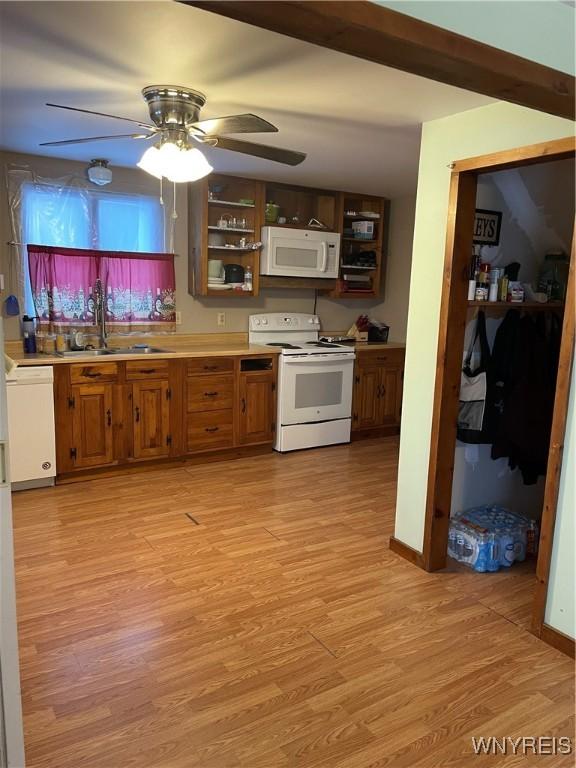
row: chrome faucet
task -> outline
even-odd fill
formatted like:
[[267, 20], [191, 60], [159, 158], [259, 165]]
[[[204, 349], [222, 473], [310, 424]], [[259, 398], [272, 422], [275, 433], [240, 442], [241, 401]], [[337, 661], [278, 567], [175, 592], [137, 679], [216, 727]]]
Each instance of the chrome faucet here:
[[99, 333], [100, 347], [106, 349], [108, 345], [107, 340], [106, 315], [106, 299], [102, 282], [100, 278], [97, 278], [95, 282], [94, 291], [94, 312], [96, 325], [99, 327]]

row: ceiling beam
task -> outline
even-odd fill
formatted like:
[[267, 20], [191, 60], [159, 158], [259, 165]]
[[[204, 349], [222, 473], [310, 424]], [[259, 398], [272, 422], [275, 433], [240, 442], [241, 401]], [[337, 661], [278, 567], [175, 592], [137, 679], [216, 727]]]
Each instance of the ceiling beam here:
[[207, 0], [184, 0], [186, 4], [275, 32], [426, 78], [571, 120], [575, 119], [576, 78], [570, 75], [375, 4], [363, 1], [299, 0]]

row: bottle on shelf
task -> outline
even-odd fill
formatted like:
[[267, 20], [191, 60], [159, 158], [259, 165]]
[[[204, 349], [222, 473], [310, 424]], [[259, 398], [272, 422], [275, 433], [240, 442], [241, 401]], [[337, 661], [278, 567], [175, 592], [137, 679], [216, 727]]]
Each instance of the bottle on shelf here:
[[252, 292], [253, 288], [253, 276], [252, 269], [250, 265], [248, 265], [245, 270], [244, 279], [243, 290], [247, 292]]

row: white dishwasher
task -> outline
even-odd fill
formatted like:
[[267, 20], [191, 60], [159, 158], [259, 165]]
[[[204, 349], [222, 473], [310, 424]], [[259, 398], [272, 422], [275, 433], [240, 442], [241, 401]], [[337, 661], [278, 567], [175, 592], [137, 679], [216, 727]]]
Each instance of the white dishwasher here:
[[9, 437], [10, 474], [12, 483], [12, 490], [21, 490], [55, 484], [56, 464], [53, 382], [53, 366], [48, 366], [15, 367], [6, 377]]

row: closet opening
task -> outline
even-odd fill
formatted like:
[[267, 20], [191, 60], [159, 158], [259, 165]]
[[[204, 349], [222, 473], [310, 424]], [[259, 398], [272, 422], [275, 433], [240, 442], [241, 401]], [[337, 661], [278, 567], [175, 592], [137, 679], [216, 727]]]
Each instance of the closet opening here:
[[450, 581], [462, 594], [468, 591], [508, 619], [544, 638], [547, 630], [544, 619], [574, 346], [574, 192], [575, 162], [574, 139], [566, 139], [454, 163], [452, 173], [431, 444], [422, 566], [429, 571], [447, 569]]

